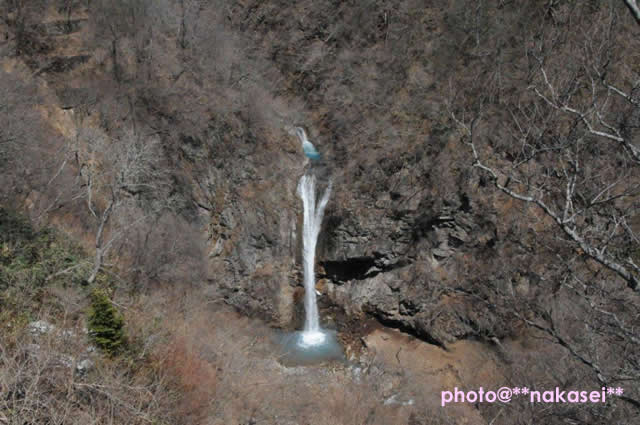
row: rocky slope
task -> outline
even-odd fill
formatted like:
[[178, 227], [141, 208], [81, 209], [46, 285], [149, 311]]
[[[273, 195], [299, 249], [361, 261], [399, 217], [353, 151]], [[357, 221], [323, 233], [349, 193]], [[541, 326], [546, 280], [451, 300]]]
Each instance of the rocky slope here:
[[286, 326], [293, 320], [292, 290], [299, 285], [300, 204], [295, 187], [305, 165], [296, 139], [286, 132], [287, 124], [304, 125], [327, 159], [322, 171], [334, 181], [334, 187], [320, 241], [319, 260], [325, 304], [337, 304], [350, 314], [370, 314], [387, 325], [398, 326], [439, 345], [479, 334], [505, 335], [499, 317], [462, 295], [480, 283], [469, 278], [508, 279], [517, 269], [497, 259], [510, 257], [509, 223], [498, 223], [497, 208], [490, 191], [482, 191], [479, 175], [471, 171], [469, 155], [449, 124], [444, 82], [449, 78], [443, 67], [458, 65], [446, 52], [452, 40], [446, 22], [457, 10], [445, 10], [437, 3], [423, 8], [420, 3], [404, 2], [395, 10], [383, 4], [340, 6], [322, 2], [303, 8], [272, 3], [230, 10], [225, 27], [235, 34], [247, 34], [242, 41], [253, 61], [269, 60], [267, 78], [278, 81], [263, 103], [267, 112], [280, 99], [294, 99], [277, 117], [260, 117], [230, 154], [232, 163], [208, 178], [220, 203], [212, 205], [210, 269], [214, 277], [224, 269], [227, 300], [244, 311], [260, 312]]
[[[619, 293], [597, 300], [610, 311], [615, 311], [633, 332], [634, 293], [562, 237], [541, 210], [498, 193], [487, 174], [475, 168], [471, 151], [453, 117], [458, 93], [492, 93], [488, 115], [502, 117], [527, 81], [525, 45], [545, 36], [544, 25], [571, 26], [571, 15], [586, 20], [615, 13], [619, 39], [638, 32], [623, 6], [534, 1], [526, 8], [514, 2], [494, 1], [472, 8], [464, 1], [361, 1], [342, 2], [230, 1], [208, 6], [195, 1], [134, 2], [138, 10], [121, 1], [111, 4], [74, 4], [66, 19], [61, 8], [50, 7], [42, 20], [8, 45], [2, 64], [5, 73], [36, 80], [47, 96], [41, 107], [45, 121], [67, 140], [76, 140], [76, 152], [88, 151], [89, 143], [78, 136], [83, 128], [95, 128], [114, 137], [129, 128], [161, 138], [166, 168], [170, 169], [176, 226], [160, 223], [157, 239], [174, 243], [160, 273], [152, 274], [161, 282], [205, 281], [216, 295], [245, 314], [260, 317], [281, 328], [296, 328], [301, 322], [301, 203], [296, 193], [297, 180], [309, 166], [290, 127], [302, 125], [325, 158], [316, 170], [333, 182], [333, 192], [325, 217], [318, 255], [319, 292], [325, 320], [347, 333], [357, 331], [357, 323], [372, 319], [446, 349], [460, 340], [479, 340], [508, 361], [521, 353], [515, 343], [543, 335], [551, 340], [550, 355], [564, 359], [563, 350], [569, 351], [568, 372], [558, 372], [558, 379], [602, 385], [602, 372], [633, 369], [608, 333], [583, 335], [580, 325], [594, 314], [584, 296], [561, 284], [569, 270], [582, 280], [597, 279], [593, 290], [602, 296], [606, 282]], [[82, 208], [71, 202], [50, 213], [53, 220], [87, 226]], [[586, 352], [590, 346], [612, 347], [617, 360], [608, 366], [594, 364], [601, 352]], [[509, 161], [510, 151], [500, 151], [504, 133], [496, 132], [486, 148], [499, 151], [496, 161]], [[133, 261], [133, 241], [115, 256], [126, 264]], [[17, 16], [9, 14], [6, 31], [16, 31]], [[158, 268], [158, 258], [147, 258], [140, 267]], [[489, 124], [480, 130], [490, 134], [493, 129]], [[584, 342], [596, 334], [597, 344]], [[603, 321], [590, 329], [604, 329]], [[627, 62], [632, 69], [637, 55]]]

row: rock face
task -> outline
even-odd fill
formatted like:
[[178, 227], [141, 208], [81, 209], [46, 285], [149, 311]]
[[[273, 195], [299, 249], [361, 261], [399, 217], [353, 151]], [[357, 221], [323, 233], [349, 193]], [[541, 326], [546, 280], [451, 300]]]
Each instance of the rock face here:
[[[325, 0], [301, 4], [277, 1], [228, 2], [228, 7], [204, 7], [194, 17], [181, 8], [185, 2], [166, 2], [155, 11], [138, 37], [126, 28], [113, 39], [103, 38], [112, 31], [92, 9], [80, 10], [77, 18], [39, 28], [31, 34], [34, 42], [25, 62], [55, 93], [57, 113], [47, 109], [48, 118], [68, 139], [75, 139], [78, 126], [96, 126], [112, 134], [130, 126], [161, 138], [180, 214], [192, 233], [206, 236], [205, 254], [188, 252], [206, 267], [187, 277], [199, 283], [203, 275], [227, 303], [248, 314], [258, 315], [284, 327], [298, 327], [301, 313], [301, 203], [295, 189], [306, 167], [312, 166], [334, 185], [319, 242], [317, 269], [324, 307], [337, 307], [356, 319], [367, 315], [441, 346], [466, 337], [501, 338], [511, 331], [496, 292], [526, 301], [540, 295], [538, 285], [557, 244], [552, 237], [540, 243], [549, 225], [532, 213], [532, 224], [522, 220], [524, 206], [495, 195], [486, 178], [473, 167], [471, 154], [451, 118], [450, 104], [455, 85], [476, 77], [467, 71], [484, 56], [467, 43], [475, 21], [466, 2], [404, 0], [343, 3]], [[514, 35], [535, 10], [500, 3], [487, 7], [486, 23], [495, 12], [508, 19], [492, 31]], [[292, 128], [303, 127], [323, 159], [309, 163]], [[506, 37], [496, 49], [505, 64], [523, 54], [519, 39]], [[185, 273], [177, 273], [171, 281], [186, 280]], [[146, 34], [161, 34], [147, 44]], [[176, 15], [190, 21], [179, 26]], [[208, 26], [217, 28], [212, 39]]]
[[[347, 338], [370, 329], [373, 319], [447, 350], [468, 342], [471, 352], [481, 345], [505, 362], [505, 381], [551, 388], [579, 384], [585, 388], [637, 380], [635, 324], [640, 316], [638, 294], [592, 253], [605, 251], [634, 268], [640, 261], [636, 232], [640, 225], [634, 181], [638, 181], [636, 154], [639, 116], [635, 91], [623, 92], [636, 81], [637, 26], [620, 1], [525, 2], [444, 0], [299, 1], [253, 0], [219, 2], [104, 0], [66, 3], [65, 19], [59, 7], [26, 7], [20, 20], [10, 7], [0, 25], [5, 40], [0, 57], [0, 108], [0, 133], [9, 131], [0, 153], [3, 168], [0, 200], [21, 203], [34, 219], [60, 224], [95, 250], [96, 225], [83, 194], [95, 181], [85, 167], [100, 160], [88, 135], [95, 133], [113, 141], [135, 133], [142, 145], [156, 140], [163, 153], [150, 169], [162, 171], [162, 190], [122, 188], [137, 206], [110, 221], [106, 234], [122, 236], [109, 254], [136, 289], [206, 283], [205, 295], [289, 330], [302, 326], [301, 201], [295, 193], [299, 178], [310, 167], [333, 187], [316, 253], [321, 318]], [[570, 406], [558, 406], [559, 420], [589, 423], [620, 411], [606, 404], [584, 417]], [[561, 213], [552, 220], [546, 210], [496, 192], [495, 182], [539, 199]], [[322, 158], [310, 162], [293, 130], [302, 126]], [[469, 150], [472, 139], [483, 162], [497, 170], [492, 181]], [[34, 337], [56, 331], [45, 322], [29, 326]], [[389, 387], [383, 396], [393, 406], [407, 402]], [[483, 416], [517, 422], [512, 408], [507, 417], [498, 409]], [[635, 410], [639, 404], [638, 386], [624, 390]], [[602, 146], [595, 141], [603, 130], [613, 131]], [[576, 232], [597, 249], [576, 245]], [[92, 199], [98, 211], [106, 207], [98, 192]], [[601, 174], [616, 184], [597, 187]], [[549, 414], [525, 408], [534, 418]], [[78, 374], [92, 366], [80, 362]], [[571, 231], [569, 221], [585, 231]], [[577, 101], [577, 110], [562, 103]]]
[[[298, 179], [309, 166], [334, 185], [319, 242], [317, 269], [324, 307], [336, 306], [355, 318], [367, 315], [440, 345], [480, 332], [494, 334], [495, 317], [484, 317], [467, 295], [478, 287], [468, 276], [502, 279], [499, 262], [484, 260], [504, 253], [499, 229], [492, 198], [477, 189], [484, 184], [469, 168], [469, 152], [464, 152], [449, 120], [444, 83], [465, 66], [449, 54], [456, 41], [448, 22], [465, 14], [463, 8], [439, 2], [400, 1], [344, 4], [323, 0], [303, 6], [284, 2], [230, 2], [227, 7], [203, 7], [198, 16], [185, 15], [184, 2], [168, 2], [153, 12], [138, 37], [127, 28], [115, 34], [119, 21], [103, 28], [112, 11], [101, 17], [99, 10], [78, 6], [66, 20], [52, 20], [29, 31], [30, 50], [16, 49], [33, 74], [46, 81], [55, 101], [47, 102], [47, 119], [68, 138], [75, 140], [82, 127], [97, 127], [117, 138], [118, 131], [130, 127], [162, 138], [168, 168], [172, 170], [178, 209], [193, 233], [206, 235], [206, 252], [186, 255], [206, 264], [204, 273], [181, 269], [171, 281], [206, 278], [227, 303], [250, 315], [258, 315], [284, 327], [298, 327], [301, 310], [301, 202], [296, 193]], [[302, 126], [323, 158], [311, 163], [304, 154], [292, 128]], [[176, 15], [192, 21], [177, 27]], [[204, 27], [216, 26], [215, 41]], [[161, 34], [148, 43], [147, 34]], [[178, 234], [172, 237], [186, 239], [191, 235]]]
[[[328, 228], [321, 262], [329, 282], [328, 289], [332, 297], [350, 312], [371, 314], [383, 323], [407, 330], [428, 341], [443, 345], [474, 333], [469, 306], [457, 298], [453, 289], [465, 287], [466, 273], [463, 256], [479, 251], [491, 251], [497, 237], [495, 224], [479, 213], [474, 213], [474, 206], [465, 193], [439, 205], [437, 199], [422, 199], [419, 205], [398, 211], [394, 207], [362, 209], [355, 213], [351, 204], [337, 207], [328, 222], [335, 225]], [[408, 191], [413, 188], [406, 186], [395, 190]], [[359, 214], [363, 217], [358, 222], [354, 218]], [[343, 221], [342, 216], [354, 217]]]
[[[387, 325], [402, 328], [429, 342], [442, 345], [482, 332], [495, 333], [496, 317], [486, 317], [486, 309], [466, 297], [475, 283], [469, 277], [488, 276], [499, 271], [500, 263], [484, 262], [487, 258], [500, 256], [505, 246], [499, 243], [495, 209], [490, 198], [479, 199], [477, 187], [480, 183], [460, 165], [452, 165], [451, 157], [455, 155], [444, 140], [439, 154], [421, 156], [419, 163], [400, 163], [377, 175], [379, 163], [386, 164], [387, 153], [374, 150], [355, 151], [346, 140], [341, 140], [363, 163], [352, 160], [349, 167], [338, 168], [351, 153], [340, 154], [334, 151], [324, 166], [323, 173], [334, 181], [334, 188], [324, 220], [319, 242], [317, 271], [325, 305], [336, 305], [355, 317], [370, 315]], [[265, 141], [239, 160], [232, 160], [233, 167], [209, 168], [203, 185], [208, 191], [195, 191], [194, 198], [204, 220], [209, 220], [208, 279], [221, 285], [221, 292], [228, 303], [247, 313], [259, 315], [285, 327], [299, 326], [302, 300], [295, 296], [301, 292], [301, 202], [296, 193], [298, 178], [310, 164], [295, 147], [297, 140], [283, 131], [279, 138], [256, 137]], [[373, 174], [377, 184], [369, 184], [368, 174]], [[473, 270], [481, 262], [481, 268]]]
[[[501, 267], [502, 262], [496, 261], [510, 246], [507, 240], [501, 244], [494, 206], [477, 200], [473, 180], [457, 182], [460, 187], [447, 187], [441, 179], [430, 183], [443, 186], [435, 190], [427, 183], [417, 187], [408, 180], [395, 183], [393, 193], [378, 192], [377, 187], [364, 192], [334, 170], [334, 191], [325, 216], [319, 242], [317, 272], [324, 305], [336, 305], [354, 317], [372, 316], [385, 325], [401, 328], [428, 342], [442, 345], [483, 333], [503, 336], [499, 315], [488, 314], [485, 307], [467, 296], [477, 290], [477, 282], [490, 277], [506, 280], [513, 269]], [[274, 174], [266, 170], [266, 165], [252, 166], [246, 163], [239, 166], [249, 168], [245, 175], [271, 176], [272, 180], [243, 178], [224, 195], [224, 200], [213, 209], [221, 213], [211, 215], [209, 251], [209, 279], [221, 283], [223, 296], [228, 303], [247, 313], [259, 315], [285, 327], [299, 326], [303, 299], [295, 296], [302, 288], [300, 252], [301, 203], [296, 194], [297, 179], [303, 172], [302, 155], [282, 152], [277, 162], [283, 169]], [[426, 157], [424, 162], [437, 163], [439, 159]], [[395, 174], [408, 174], [407, 170], [400, 170]]]
[[[301, 266], [300, 257], [301, 203], [296, 194], [297, 181], [309, 163], [300, 150], [297, 138], [286, 131], [287, 125], [304, 125], [323, 153], [323, 172], [335, 182], [319, 241], [317, 272], [325, 305], [335, 305], [357, 318], [369, 314], [385, 324], [403, 329], [440, 346], [481, 332], [493, 334], [497, 317], [484, 317], [483, 309], [466, 296], [475, 286], [469, 275], [489, 277], [501, 266], [483, 260], [501, 255], [495, 209], [492, 198], [478, 192], [483, 183], [468, 167], [469, 153], [461, 151], [457, 135], [443, 124], [448, 119], [442, 91], [433, 83], [447, 75], [427, 57], [440, 57], [448, 42], [434, 20], [445, 20], [441, 9], [410, 3], [397, 17], [397, 26], [378, 26], [388, 11], [380, 9], [373, 19], [360, 7], [340, 9], [346, 27], [333, 28], [324, 13], [328, 2], [317, 2], [299, 30], [289, 23], [299, 13], [294, 8], [257, 5], [248, 15], [237, 10], [227, 18], [227, 30], [252, 35], [244, 40], [247, 52], [269, 60], [269, 71], [280, 80], [282, 96], [291, 99], [278, 121], [257, 112], [257, 125], [224, 114], [207, 128], [182, 135], [181, 154], [194, 168], [186, 178], [201, 219], [208, 222], [208, 279], [220, 285], [225, 301], [243, 311], [259, 315], [285, 327], [299, 325]], [[286, 42], [271, 29], [280, 28], [292, 37]], [[323, 45], [303, 35], [316, 34], [313, 38], [327, 40]], [[416, 89], [426, 93], [418, 99], [410, 94]], [[206, 166], [196, 165], [202, 158], [212, 158]], [[476, 262], [484, 262], [481, 270], [472, 270]], [[399, 46], [411, 46], [411, 51], [399, 50]], [[266, 96], [274, 103], [275, 91]], [[430, 22], [428, 29], [416, 23]]]

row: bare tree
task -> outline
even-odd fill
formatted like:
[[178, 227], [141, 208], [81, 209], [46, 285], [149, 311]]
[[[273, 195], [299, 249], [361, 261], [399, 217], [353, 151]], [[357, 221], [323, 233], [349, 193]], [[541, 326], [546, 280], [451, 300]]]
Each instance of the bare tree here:
[[[547, 284], [541, 283], [538, 294], [527, 297], [519, 297], [497, 289], [490, 303], [502, 303], [518, 320], [570, 354], [570, 358], [591, 372], [596, 383], [607, 386], [624, 384], [629, 390], [621, 399], [637, 411], [640, 401], [637, 391], [640, 341], [635, 330], [638, 314], [637, 302], [640, 291], [640, 214], [640, 75], [628, 53], [639, 49], [638, 41], [628, 35], [636, 27], [625, 22], [626, 15], [613, 3], [604, 3], [595, 8], [565, 4], [553, 6], [554, 19], [542, 18], [539, 27], [524, 39], [525, 56], [515, 60], [510, 72], [495, 68], [490, 57], [475, 70], [473, 89], [461, 82], [456, 100], [450, 105], [451, 118], [461, 132], [481, 182], [488, 182], [502, 194], [525, 205], [527, 217], [547, 228], [556, 228], [556, 232], [536, 235], [540, 244], [557, 253], [557, 263], [547, 265]], [[561, 376], [567, 364], [559, 363], [557, 376]]]
[[73, 424], [99, 424], [114, 423], [143, 424], [158, 423], [157, 418], [165, 418], [173, 413], [165, 407], [172, 401], [173, 392], [162, 372], [147, 376], [143, 369], [116, 361], [103, 362], [98, 356], [90, 360], [92, 371], [88, 375], [81, 361], [88, 347], [79, 327], [74, 329], [53, 330], [46, 334], [35, 334], [26, 330], [17, 335], [1, 335], [8, 338], [0, 340], [0, 388], [3, 392], [0, 402], [0, 423], [11, 425], [30, 423]]
[[96, 250], [92, 272], [88, 279], [89, 283], [93, 282], [104, 263], [105, 257], [116, 241], [123, 237], [127, 230], [143, 221], [149, 216], [157, 213], [167, 205], [161, 198], [167, 183], [166, 174], [162, 167], [160, 144], [158, 140], [152, 137], [145, 137], [128, 132], [121, 138], [113, 139], [97, 131], [90, 129], [83, 129], [79, 137], [89, 143], [89, 151], [82, 160], [80, 169], [86, 191], [85, 196], [87, 208], [96, 223], [95, 242]]
[[545, 39], [531, 42], [526, 54], [532, 78], [527, 89], [514, 104], [506, 104], [509, 126], [491, 128], [504, 140], [496, 143], [506, 156], [506, 160], [480, 146], [480, 140], [493, 140], [496, 136], [488, 134], [487, 121], [494, 112], [486, 97], [477, 102], [475, 115], [466, 119], [453, 112], [453, 118], [465, 134], [474, 159], [474, 166], [484, 171], [500, 191], [515, 199], [535, 205], [559, 227], [569, 240], [580, 248], [583, 253], [623, 278], [631, 289], [640, 292], [640, 268], [634, 255], [640, 244], [640, 240], [631, 223], [636, 219], [640, 189], [640, 75], [622, 58], [612, 57], [616, 41], [612, 33], [616, 17], [610, 14], [607, 24], [593, 28], [573, 56], [574, 62], [570, 65], [550, 52], [548, 46], [567, 42], [559, 32], [551, 30]]
[[34, 113], [30, 109], [37, 95], [34, 87], [30, 87], [19, 78], [12, 74], [0, 70], [0, 161], [7, 161], [16, 154], [19, 144], [28, 134], [29, 127], [15, 119], [16, 116], [23, 116], [27, 114], [28, 118], [34, 118]]
[[152, 78], [151, 70], [154, 60], [161, 59], [166, 59], [167, 53], [162, 47], [162, 39], [158, 34], [178, 34], [178, 12], [170, 0], [159, 0], [155, 1], [145, 0], [100, 0], [91, 3], [89, 13], [93, 22], [94, 40], [97, 46], [106, 48], [109, 52], [114, 79], [119, 82], [126, 79], [138, 82], [147, 81]]
[[640, 7], [638, 4], [637, 0], [624, 0], [626, 4], [633, 16], [640, 25]]
[[144, 0], [131, 0], [102, 1], [92, 2], [90, 8], [90, 15], [94, 23], [96, 43], [101, 44], [103, 40], [107, 41], [112, 63], [112, 69], [115, 80], [119, 81], [123, 78], [123, 74], [121, 52], [121, 41], [128, 38], [131, 39], [145, 30], [144, 22], [150, 7], [148, 1]]
[[0, 166], [4, 169], [0, 181], [0, 200], [12, 203], [26, 202], [34, 221], [44, 216], [50, 211], [69, 201], [73, 195], [70, 152], [58, 133], [51, 129], [38, 111], [37, 106], [42, 100], [35, 82], [18, 70], [11, 73], [0, 71]]
[[30, 52], [37, 48], [37, 38], [34, 32], [34, 28], [40, 21], [46, 5], [42, 0], [3, 0], [0, 4], [0, 16], [12, 30], [14, 50], [16, 55]]

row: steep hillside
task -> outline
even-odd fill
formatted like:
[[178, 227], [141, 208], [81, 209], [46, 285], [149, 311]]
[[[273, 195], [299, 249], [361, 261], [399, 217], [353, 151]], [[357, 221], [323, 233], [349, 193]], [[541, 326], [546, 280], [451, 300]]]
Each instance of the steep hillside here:
[[[318, 285], [323, 321], [338, 330], [350, 353], [363, 349], [371, 324], [398, 329], [441, 351], [468, 343], [501, 364], [504, 380], [514, 386], [591, 389], [624, 386], [624, 395], [601, 405], [510, 404], [507, 415], [499, 405], [479, 404], [480, 422], [529, 424], [543, 416], [546, 423], [632, 423], [640, 414], [640, 362], [637, 339], [640, 265], [640, 27], [624, 1], [485, 1], [473, 3], [456, 0], [330, 1], [300, 2], [272, 1], [122, 0], [89, 2], [0, 1], [0, 94], [0, 160], [6, 172], [1, 176], [0, 205], [14, 205], [26, 212], [37, 225], [54, 224], [74, 236], [93, 257], [85, 278], [91, 285], [104, 270], [113, 270], [133, 290], [151, 294], [157, 286], [197, 287], [212, 302], [222, 301], [243, 314], [284, 330], [299, 329], [302, 319], [301, 202], [296, 192], [299, 177], [312, 166], [333, 188], [318, 249]], [[319, 164], [306, 159], [291, 128], [302, 125], [324, 157]]]

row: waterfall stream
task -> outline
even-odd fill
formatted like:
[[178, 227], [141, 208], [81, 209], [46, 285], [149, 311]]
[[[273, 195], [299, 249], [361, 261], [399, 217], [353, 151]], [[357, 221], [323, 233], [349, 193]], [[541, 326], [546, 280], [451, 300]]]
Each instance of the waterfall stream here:
[[325, 340], [325, 335], [320, 328], [315, 285], [315, 253], [323, 216], [331, 191], [331, 182], [327, 187], [319, 203], [316, 203], [316, 177], [311, 172], [301, 177], [298, 187], [298, 194], [303, 202], [303, 261], [305, 296], [305, 324], [301, 342], [306, 345], [315, 345], [320, 344]]
[[297, 135], [300, 140], [305, 155], [311, 160], [307, 167], [305, 172], [298, 182], [297, 193], [303, 204], [303, 223], [301, 232], [302, 244], [302, 255], [305, 295], [304, 299], [305, 315], [305, 321], [303, 330], [283, 334], [280, 341], [281, 349], [278, 360], [283, 364], [292, 366], [318, 364], [328, 361], [345, 360], [344, 351], [337, 337], [337, 332], [329, 323], [328, 328], [321, 328], [317, 303], [317, 291], [315, 287], [315, 258], [318, 239], [320, 234], [323, 217], [332, 189], [332, 182], [328, 174], [329, 169], [323, 157], [308, 140], [305, 131], [300, 127], [291, 127], [291, 135]]

